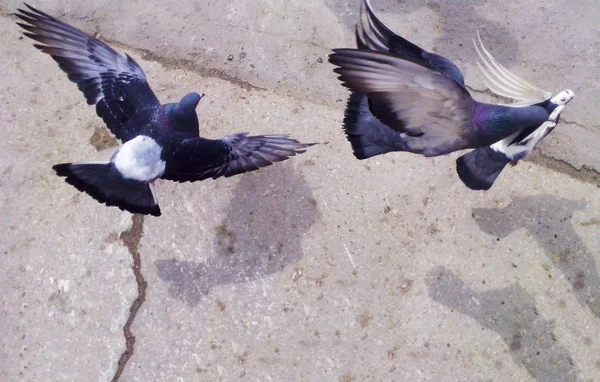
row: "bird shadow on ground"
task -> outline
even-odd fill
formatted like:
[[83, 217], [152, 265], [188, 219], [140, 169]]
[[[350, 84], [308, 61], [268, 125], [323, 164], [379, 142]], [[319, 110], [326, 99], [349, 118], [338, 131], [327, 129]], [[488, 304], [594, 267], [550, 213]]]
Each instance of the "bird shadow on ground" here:
[[289, 265], [297, 262], [303, 257], [302, 238], [304, 234], [316, 220], [318, 213], [317, 204], [304, 177], [287, 162], [268, 167], [258, 172], [243, 175], [234, 192], [231, 200], [225, 212], [226, 217], [216, 229], [213, 245], [215, 254], [205, 262], [196, 262], [182, 261], [176, 259], [160, 260], [155, 262], [159, 279], [169, 283], [169, 294], [189, 306], [195, 306], [214, 287], [219, 285], [249, 282], [280, 271]]
[[537, 313], [534, 297], [519, 285], [514, 284], [509, 287], [485, 292], [477, 292], [471, 289], [451, 271], [443, 267], [436, 267], [429, 271], [425, 281], [430, 297], [435, 301], [452, 309], [472, 317], [482, 326], [499, 334], [509, 347], [510, 354], [517, 364], [522, 364], [533, 378], [542, 381], [576, 381], [577, 377], [573, 362], [568, 352], [557, 340], [553, 332], [553, 325]]
[[[553, 332], [553, 325], [537, 313], [534, 297], [517, 283], [506, 288], [482, 292], [474, 291], [448, 269], [437, 266], [429, 272], [426, 281], [430, 297], [441, 304], [472, 317], [484, 327], [498, 333], [506, 343], [515, 362], [523, 365], [531, 375], [539, 380], [554, 380], [567, 381], [576, 380], [577, 376], [569, 353], [557, 340]], [[549, 195], [517, 198], [506, 207], [489, 209], [473, 209], [473, 216], [480, 229], [489, 234], [502, 238], [521, 228], [527, 229], [543, 249], [546, 255], [561, 272], [571, 285], [579, 303], [589, 308], [600, 319], [600, 279], [593, 255], [573, 228], [571, 219], [575, 211], [584, 209], [584, 203]]]
[[574, 229], [571, 220], [574, 212], [586, 208], [584, 203], [549, 195], [542, 195], [516, 199], [504, 208], [492, 209], [473, 209], [473, 216], [480, 229], [492, 235], [502, 238], [521, 228], [525, 228], [533, 237], [543, 249], [546, 255], [559, 270], [570, 284], [578, 302], [583, 306], [587, 306], [596, 317], [600, 318], [600, 276], [594, 256]]
[[[399, 2], [395, 0], [370, 0], [376, 14], [384, 23], [387, 18], [383, 19], [381, 14], [392, 12], [405, 16], [417, 12], [423, 8], [427, 8], [438, 16], [432, 21], [439, 24], [441, 37], [436, 41], [435, 46], [455, 45], [464, 40], [467, 35], [469, 43], [475, 35], [477, 28], [481, 31], [485, 46], [494, 48], [501, 45], [501, 53], [491, 52], [505, 64], [511, 59], [515, 59], [520, 56], [518, 42], [508, 24], [494, 21], [486, 18], [478, 12], [478, 8], [486, 2], [479, 0], [464, 0], [459, 2], [441, 1], [406, 0]], [[340, 20], [342, 24], [353, 30], [359, 20], [359, 11], [362, 0], [326, 0], [326, 4]], [[459, 58], [469, 61], [477, 57], [475, 49], [465, 49], [461, 48], [458, 53], [462, 56], [447, 56], [456, 63]], [[390, 25], [392, 31], [405, 38], [409, 33]], [[435, 52], [432, 46], [424, 46], [414, 38], [414, 43], [426, 50]], [[452, 52], [452, 48], [446, 47], [444, 52]]]

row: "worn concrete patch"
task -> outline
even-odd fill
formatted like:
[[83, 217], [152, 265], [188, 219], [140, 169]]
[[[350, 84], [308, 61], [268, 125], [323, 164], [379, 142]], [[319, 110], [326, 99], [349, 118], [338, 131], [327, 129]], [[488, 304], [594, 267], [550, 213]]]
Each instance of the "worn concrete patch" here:
[[116, 137], [104, 126], [100, 126], [96, 125], [94, 128], [94, 132], [90, 139], [90, 144], [98, 151], [106, 150], [107, 149], [116, 147], [118, 144]]

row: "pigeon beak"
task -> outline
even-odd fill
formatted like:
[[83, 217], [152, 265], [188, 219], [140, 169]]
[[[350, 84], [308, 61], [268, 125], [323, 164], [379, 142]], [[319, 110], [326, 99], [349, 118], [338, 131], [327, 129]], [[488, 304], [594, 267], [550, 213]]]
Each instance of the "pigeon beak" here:
[[205, 95], [203, 92], [202, 94], [198, 94], [198, 97], [194, 104], [194, 109], [196, 109], [198, 105], [204, 96]]

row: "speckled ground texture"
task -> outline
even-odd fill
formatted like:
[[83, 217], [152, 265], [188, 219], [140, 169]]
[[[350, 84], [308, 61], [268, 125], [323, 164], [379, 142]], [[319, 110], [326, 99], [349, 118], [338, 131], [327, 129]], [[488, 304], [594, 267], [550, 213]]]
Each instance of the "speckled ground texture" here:
[[164, 215], [159, 218], [137, 216], [101, 205], [54, 176], [50, 166], [59, 162], [109, 159], [117, 144], [57, 65], [22, 38], [11, 12], [21, 3], [4, 0], [0, 24], [0, 116], [0, 380], [247, 381], [529, 381], [600, 381], [600, 126], [599, 89], [600, 11], [596, 1], [412, 1], [371, 0], [388, 26], [421, 46], [452, 58], [465, 72], [467, 85], [477, 99], [493, 101], [476, 69], [472, 38], [478, 28], [492, 53], [508, 67], [540, 87], [555, 92], [568, 88], [577, 93], [557, 128], [531, 158], [504, 172], [489, 193], [466, 190], [454, 172], [457, 154], [429, 159], [399, 152], [362, 161], [355, 160], [341, 130], [346, 92], [338, 83], [326, 58], [331, 47], [353, 47], [353, 26], [357, 19], [359, 0], [97, 1], [50, 0], [30, 2], [131, 54], [141, 64], [161, 101], [175, 100], [190, 90], [207, 93], [198, 108], [202, 134], [213, 138], [240, 131], [290, 133], [301, 141], [321, 143], [300, 156], [252, 174], [189, 185], [157, 181], [156, 190]]

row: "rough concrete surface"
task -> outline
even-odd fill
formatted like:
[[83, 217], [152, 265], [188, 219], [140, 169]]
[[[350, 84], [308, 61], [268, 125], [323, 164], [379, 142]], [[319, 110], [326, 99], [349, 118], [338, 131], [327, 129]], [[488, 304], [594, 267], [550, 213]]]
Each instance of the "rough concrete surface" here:
[[257, 172], [226, 179], [189, 184], [158, 181], [156, 190], [164, 216], [144, 218], [101, 205], [54, 176], [50, 166], [64, 161], [106, 160], [116, 147], [100, 120], [54, 62], [23, 39], [11, 13], [20, 2], [6, 0], [0, 17], [2, 88], [0, 95], [0, 230], [0, 324], [2, 328], [0, 380], [224, 380], [438, 381], [479, 380], [600, 381], [600, 212], [598, 70], [600, 12], [595, 1], [412, 1], [372, 0], [385, 23], [411, 40], [454, 59], [464, 70], [468, 85], [477, 99], [490, 99], [477, 72], [471, 40], [477, 27], [495, 56], [520, 75], [550, 92], [572, 88], [578, 97], [567, 107], [560, 124], [533, 158], [505, 171], [489, 193], [468, 191], [455, 174], [454, 161], [459, 154], [429, 159], [399, 152], [362, 161], [355, 160], [340, 128], [346, 96], [326, 60], [329, 48], [353, 46], [352, 26], [357, 18], [359, 0], [184, 2], [147, 0], [143, 2], [47, 0], [32, 3], [127, 51], [141, 64], [160, 100], [169, 101], [193, 90], [207, 93], [198, 108], [203, 135], [216, 137], [235, 132], [290, 133], [301, 141], [321, 143], [300, 156]]

